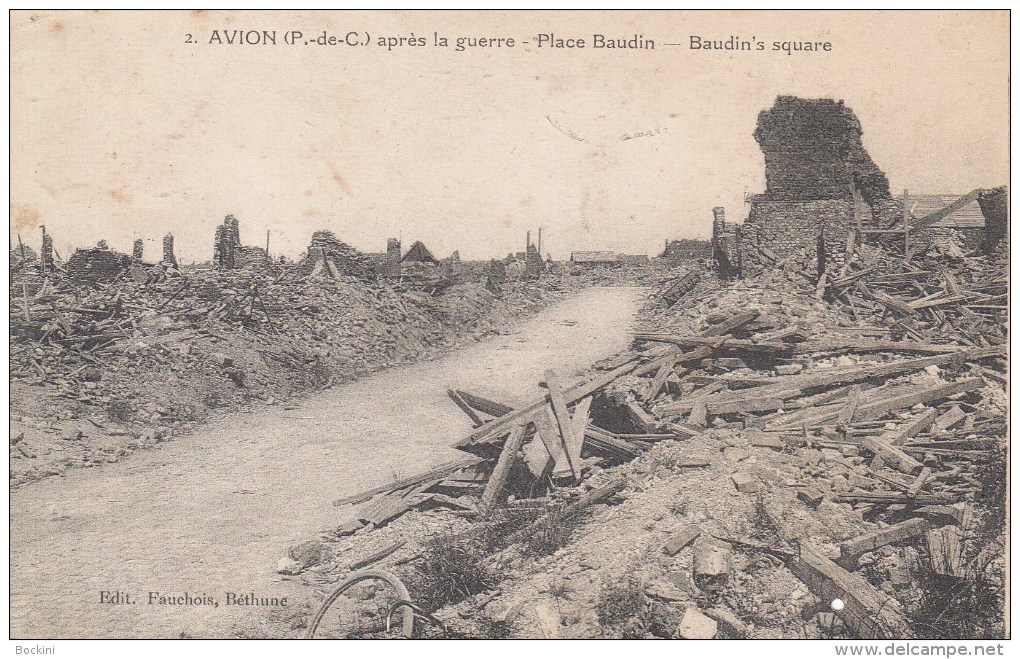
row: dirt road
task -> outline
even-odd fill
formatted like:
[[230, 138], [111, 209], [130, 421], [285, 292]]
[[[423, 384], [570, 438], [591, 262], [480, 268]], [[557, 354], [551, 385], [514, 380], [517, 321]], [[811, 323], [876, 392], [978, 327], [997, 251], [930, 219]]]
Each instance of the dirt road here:
[[[240, 615], [250, 615], [251, 608], [227, 605], [225, 592], [284, 598], [297, 590], [275, 574], [276, 563], [290, 545], [332, 526], [338, 517], [330, 501], [443, 462], [458, 454], [448, 447], [471, 428], [466, 418], [445, 395], [451, 385], [519, 405], [540, 392], [536, 384], [547, 367], [565, 375], [576, 373], [594, 361], [626, 347], [642, 294], [641, 289], [601, 288], [586, 291], [539, 314], [511, 335], [496, 337], [437, 360], [395, 369], [306, 398], [298, 409], [269, 408], [262, 412], [224, 417], [192, 435], [99, 468], [69, 472], [65, 478], [51, 478], [13, 491], [11, 507], [11, 632], [12, 638], [224, 636]], [[220, 604], [149, 605], [149, 592], [201, 600], [205, 595]], [[100, 603], [102, 591], [109, 591], [107, 599], [130, 597], [131, 604]]]

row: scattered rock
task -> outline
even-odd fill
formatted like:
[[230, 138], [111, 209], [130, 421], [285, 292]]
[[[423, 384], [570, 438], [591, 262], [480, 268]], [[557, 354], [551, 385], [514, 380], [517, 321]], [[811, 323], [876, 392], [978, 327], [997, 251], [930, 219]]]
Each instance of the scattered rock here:
[[300, 571], [324, 562], [328, 560], [331, 554], [329, 548], [324, 544], [317, 540], [309, 540], [296, 544], [289, 548], [288, 553], [288, 558], [298, 564]]
[[678, 637], [690, 640], [707, 639], [711, 639], [715, 638], [718, 630], [718, 626], [717, 622], [694, 607], [688, 607], [681, 621], [678, 631]]
[[759, 488], [758, 480], [752, 475], [745, 472], [737, 472], [731, 475], [731, 479], [739, 492], [752, 494], [758, 492]]

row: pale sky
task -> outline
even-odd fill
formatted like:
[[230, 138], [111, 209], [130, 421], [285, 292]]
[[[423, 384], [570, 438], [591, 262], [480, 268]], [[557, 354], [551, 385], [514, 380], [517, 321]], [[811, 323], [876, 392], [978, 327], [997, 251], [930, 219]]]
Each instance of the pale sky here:
[[[1008, 12], [719, 12], [512, 13], [364, 12], [16, 12], [12, 13], [11, 232], [37, 250], [44, 223], [63, 257], [104, 237], [113, 249], [129, 252], [134, 238], [145, 239], [147, 261], [159, 259], [163, 234], [174, 232], [180, 261], [210, 259], [214, 228], [229, 213], [239, 218], [242, 243], [263, 245], [269, 229], [271, 253], [297, 257], [316, 229], [328, 229], [363, 251], [384, 251], [387, 237], [402, 237], [405, 250], [419, 238], [440, 258], [458, 249], [463, 259], [499, 257], [524, 248], [524, 231], [543, 227], [543, 249], [559, 260], [578, 248], [656, 254], [667, 238], [710, 237], [712, 207], [722, 205], [733, 222], [746, 217], [745, 195], [765, 190], [763, 157], [752, 136], [758, 116], [779, 94], [844, 99], [864, 126], [864, 145], [889, 178], [894, 192], [961, 193], [1008, 183]], [[831, 41], [831, 53], [710, 52], [687, 49], [690, 35], [765, 41]], [[285, 45], [283, 33], [299, 29], [307, 37], [369, 32], [372, 47]], [[514, 37], [516, 48], [465, 50], [432, 47], [433, 35]], [[277, 46], [209, 45], [212, 30], [277, 30]], [[657, 43], [654, 50], [595, 50], [590, 41], [594, 33], [622, 39], [638, 34]], [[537, 34], [586, 39], [586, 49], [538, 49]], [[428, 37], [428, 47], [379, 48], [379, 36]]]

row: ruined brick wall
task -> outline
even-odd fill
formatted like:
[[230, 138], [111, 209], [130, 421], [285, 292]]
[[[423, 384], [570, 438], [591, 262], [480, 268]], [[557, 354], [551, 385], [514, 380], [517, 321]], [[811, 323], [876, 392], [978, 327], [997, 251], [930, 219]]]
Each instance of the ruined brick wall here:
[[141, 239], [137, 239], [133, 242], [132, 253], [132, 259], [136, 261], [140, 261], [143, 259], [144, 245], [143, 241]]
[[300, 266], [307, 275], [317, 271], [317, 266], [327, 268], [327, 276], [351, 276], [363, 279], [374, 279], [376, 274], [371, 262], [367, 256], [355, 248], [339, 240], [331, 231], [321, 230], [313, 233], [312, 238], [305, 254], [300, 262]]
[[176, 267], [178, 265], [177, 262], [174, 251], [174, 236], [168, 233], [164, 237], [162, 242], [163, 252], [162, 263]]
[[824, 199], [801, 201], [780, 201], [757, 198], [752, 201], [750, 214], [747, 221], [740, 229], [740, 258], [742, 275], [753, 275], [772, 265], [772, 257], [781, 260], [788, 257], [808, 258], [817, 254], [820, 242], [824, 247], [823, 266], [828, 267], [842, 264], [845, 254], [847, 229], [852, 220], [854, 211], [851, 199]]
[[385, 259], [384, 274], [389, 277], [399, 277], [401, 272], [401, 258], [402, 254], [401, 241], [395, 238], [389, 238], [387, 241], [387, 250]]
[[238, 261], [237, 254], [241, 246], [239, 235], [239, 220], [232, 215], [227, 215], [222, 224], [216, 228], [214, 240], [214, 264], [218, 267], [224, 269], [232, 269], [238, 267]]
[[868, 205], [891, 197], [888, 180], [863, 147], [861, 126], [853, 111], [842, 102], [829, 99], [805, 99], [780, 95], [771, 109], [760, 113], [754, 136], [765, 155], [767, 194], [771, 199], [796, 199], [801, 200], [841, 198], [858, 189]]
[[851, 109], [840, 101], [779, 96], [771, 109], [761, 112], [754, 135], [765, 157], [767, 190], [752, 198], [749, 216], [739, 232], [739, 254], [742, 275], [752, 274], [774, 263], [768, 255], [781, 259], [795, 255], [814, 255], [812, 259], [819, 271], [843, 263], [848, 229], [855, 225], [889, 227], [899, 219], [901, 206], [890, 195], [888, 180], [863, 147], [861, 125]]
[[266, 252], [264, 248], [256, 246], [240, 246], [235, 252], [235, 263], [238, 268], [247, 268], [260, 269], [268, 266], [269, 260]]
[[69, 278], [78, 282], [108, 282], [119, 278], [121, 274], [131, 266], [131, 257], [108, 249], [98, 247], [93, 249], [77, 249], [67, 261], [66, 268]]

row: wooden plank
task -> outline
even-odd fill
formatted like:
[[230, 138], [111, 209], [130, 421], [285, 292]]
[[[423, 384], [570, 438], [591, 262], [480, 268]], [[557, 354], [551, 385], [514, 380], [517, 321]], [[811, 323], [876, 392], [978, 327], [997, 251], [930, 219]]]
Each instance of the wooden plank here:
[[[454, 445], [459, 448], [486, 441], [491, 441], [502, 435], [507, 434], [514, 423], [531, 418], [538, 412], [544, 408], [548, 401], [548, 394], [525, 407], [509, 413], [473, 432]], [[575, 385], [564, 392], [564, 398], [567, 404], [573, 403], [599, 390], [615, 380], [632, 372], [639, 367], [639, 361], [636, 359], [613, 370], [599, 375], [589, 381]]]
[[589, 424], [585, 432], [585, 446], [596, 453], [609, 454], [616, 458], [623, 459], [628, 459], [639, 456], [642, 451], [641, 447], [627, 440], [596, 426]]
[[429, 493], [427, 500], [441, 504], [454, 509], [469, 512], [475, 514], [479, 513], [478, 509], [467, 497], [452, 497], [447, 495], [436, 493]]
[[633, 424], [641, 429], [644, 433], [649, 433], [655, 430], [659, 427], [659, 423], [633, 400], [628, 400], [625, 405], [625, 409], [629, 418]]
[[694, 400], [687, 422], [689, 425], [697, 427], [702, 427], [706, 426], [708, 411], [706, 398], [699, 398]]
[[911, 474], [920, 471], [924, 465], [897, 448], [885, 443], [876, 437], [864, 437], [860, 439], [863, 446], [886, 463], [905, 473]]
[[916, 415], [895, 430], [882, 434], [880, 439], [893, 446], [899, 446], [903, 444], [908, 440], [927, 429], [933, 422], [937, 415], [937, 411], [932, 408], [928, 408]]
[[928, 467], [923, 467], [915, 480], [910, 486], [907, 491], [908, 496], [915, 497], [919, 494], [921, 490], [931, 477], [933, 471]]
[[669, 357], [659, 368], [644, 394], [644, 401], [652, 401], [657, 397], [669, 375], [673, 372], [676, 361], [675, 355], [671, 354]]
[[457, 405], [471, 420], [475, 428], [482, 426], [484, 422], [478, 415], [471, 406], [469, 406], [455, 390], [447, 389], [448, 395]]
[[963, 562], [963, 553], [962, 532], [957, 527], [947, 526], [928, 532], [927, 541], [933, 572], [940, 575], [961, 578], [966, 577], [966, 571]]
[[817, 283], [815, 293], [815, 299], [820, 301], [824, 298], [824, 294], [828, 284], [828, 276], [826, 271], [823, 271], [820, 276]]
[[[675, 417], [690, 412], [698, 400], [705, 400], [708, 412], [712, 414], [721, 414], [744, 411], [743, 412], [776, 410], [785, 407], [787, 399], [796, 398], [802, 394], [801, 389], [771, 389], [763, 391], [753, 388], [714, 394], [711, 387], [694, 392], [688, 398], [672, 403], [657, 405], [653, 411], [662, 418]], [[760, 410], [752, 409], [760, 406]], [[762, 402], [747, 402], [759, 400]], [[788, 404], [792, 407], [793, 401]]]
[[760, 314], [755, 310], [751, 310], [734, 316], [712, 326], [703, 332], [703, 336], [720, 336], [732, 333], [735, 330], [758, 318]]
[[870, 291], [859, 284], [859, 288], [863, 291], [867, 291], [871, 298], [881, 303], [890, 309], [907, 316], [913, 315], [915, 311], [908, 303], [893, 297], [880, 291]]
[[438, 483], [440, 479], [436, 479], [417, 484], [400, 492], [391, 493], [383, 496], [377, 504], [368, 506], [359, 516], [362, 521], [377, 527], [383, 525], [390, 520], [419, 505], [429, 497], [421, 493]]
[[524, 460], [532, 476], [537, 480], [543, 480], [552, 472], [555, 462], [537, 429], [534, 434], [532, 440], [523, 446], [523, 454]]
[[[887, 390], [879, 389], [867, 391], [867, 402], [858, 406], [855, 418], [858, 422], [870, 421], [881, 418], [890, 412], [920, 404], [942, 399], [956, 394], [975, 390], [983, 386], [982, 378], [971, 378], [951, 383], [921, 388], [910, 388], [906, 393], [891, 393]], [[840, 410], [828, 409], [819, 409], [817, 413], [808, 417], [789, 415], [772, 418], [766, 424], [766, 429], [772, 430], [789, 427], [793, 423], [806, 423], [811, 427], [836, 418]]]
[[981, 359], [1005, 355], [1002, 348], [978, 348], [883, 364], [874, 364], [843, 369], [831, 369], [821, 372], [758, 379], [754, 381], [756, 394], [771, 395], [765, 387], [790, 389], [797, 388], [805, 390], [815, 388], [851, 384], [873, 379], [885, 379], [897, 375], [918, 371], [932, 365], [939, 366], [955, 363], [967, 363]]
[[398, 550], [407, 543], [404, 541], [398, 541], [350, 565], [349, 570], [353, 572], [361, 569], [378, 562], [384, 559]]
[[551, 407], [558, 429], [559, 436], [563, 444], [568, 466], [576, 482], [581, 480], [580, 462], [581, 445], [583, 442], [583, 427], [580, 436], [575, 433], [574, 428], [560, 382], [553, 370], [545, 370], [545, 378], [549, 392]]
[[792, 346], [792, 355], [831, 352], [861, 352], [865, 353], [882, 352], [942, 354], [963, 350], [966, 346], [946, 344], [923, 343], [907, 341], [893, 341], [858, 339], [846, 339], [817, 341], [806, 341]]
[[674, 556], [699, 537], [702, 532], [699, 526], [695, 525], [691, 525], [682, 529], [664, 545], [663, 552], [668, 556]]
[[844, 431], [852, 422], [855, 414], [860, 403], [862, 391], [860, 385], [853, 385], [848, 392], [846, 404], [840, 412], [836, 422], [836, 427], [838, 431]]
[[491, 400], [466, 391], [456, 390], [456, 393], [470, 406], [474, 409], [493, 417], [501, 417], [513, 411], [513, 407], [500, 402]]
[[951, 409], [937, 418], [931, 425], [931, 434], [936, 435], [941, 434], [957, 423], [964, 420], [966, 414], [958, 405], [954, 405]]
[[727, 338], [721, 340], [715, 337], [702, 337], [678, 336], [656, 333], [637, 333], [634, 338], [639, 341], [644, 341], [668, 343], [685, 348], [707, 346], [715, 350], [726, 349], [740, 349], [755, 352], [761, 352], [769, 354], [781, 352], [793, 348], [790, 344], [774, 341], [765, 341]]
[[863, 576], [848, 572], [805, 543], [801, 543], [798, 556], [788, 562], [791, 571], [823, 602], [828, 603], [840, 598], [844, 603], [842, 618], [853, 636], [864, 639], [905, 638], [908, 628], [897, 601], [876, 590]]
[[840, 557], [836, 563], [847, 569], [855, 569], [860, 556], [884, 546], [926, 534], [930, 528], [929, 524], [925, 519], [913, 518], [845, 541], [840, 544]]
[[954, 502], [954, 497], [946, 495], [920, 495], [916, 497], [911, 497], [907, 495], [889, 492], [876, 493], [856, 492], [837, 494], [832, 495], [832, 501], [839, 503], [860, 503], [883, 504], [914, 504], [927, 506], [932, 505], [940, 506]]
[[925, 388], [912, 393], [904, 394], [869, 403], [859, 407], [857, 418], [864, 421], [877, 419], [892, 411], [938, 400], [960, 393], [977, 390], [985, 385], [981, 378], [969, 378], [946, 384]]
[[922, 516], [935, 523], [942, 524], [947, 522], [962, 526], [964, 511], [961, 507], [942, 505], [937, 504], [924, 506], [913, 510], [911, 514]]
[[334, 501], [333, 505], [338, 507], [348, 504], [354, 504], [366, 501], [376, 495], [382, 493], [396, 490], [419, 484], [424, 481], [441, 478], [461, 469], [472, 466], [484, 461], [484, 459], [476, 456], [469, 456], [464, 458], [445, 463], [422, 473], [373, 488], [352, 496]]
[[781, 398], [763, 397], [753, 397], [736, 400], [722, 401], [709, 400], [707, 404], [708, 412], [717, 415], [739, 413], [774, 411], [784, 408], [784, 400]]
[[479, 502], [479, 509], [484, 514], [489, 512], [493, 506], [499, 503], [518, 452], [524, 443], [526, 425], [522, 423], [514, 427], [503, 447], [499, 457]]
[[571, 418], [571, 425], [574, 434], [570, 448], [571, 452], [571, 459], [573, 464], [580, 464], [581, 458], [581, 454], [583, 447], [587, 428], [590, 422], [590, 410], [593, 399], [591, 395], [580, 400], [575, 406]]
[[560, 476], [569, 474], [573, 477], [574, 471], [571, 467], [566, 451], [566, 446], [558, 431], [555, 416], [550, 406], [546, 406], [540, 413], [536, 415], [534, 421], [537, 435], [543, 444], [549, 456], [553, 461], [551, 473]]

